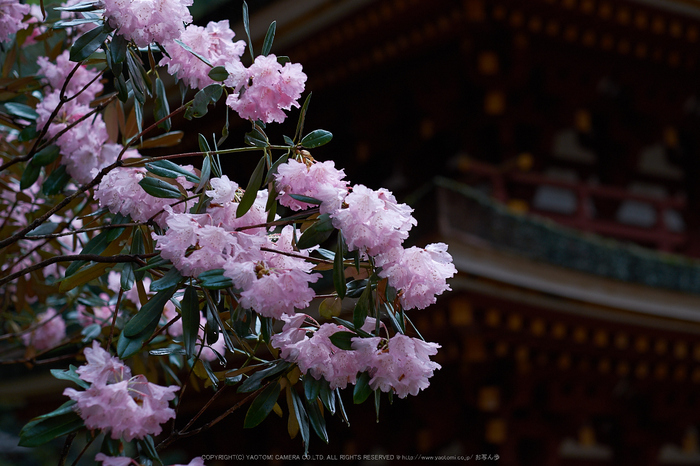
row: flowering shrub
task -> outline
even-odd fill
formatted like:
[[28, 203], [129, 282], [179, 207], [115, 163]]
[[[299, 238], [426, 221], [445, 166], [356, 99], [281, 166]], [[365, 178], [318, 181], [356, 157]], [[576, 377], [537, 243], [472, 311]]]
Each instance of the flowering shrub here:
[[[216, 393], [233, 384], [250, 402], [243, 426], [249, 429], [261, 423], [286, 395], [291, 435], [298, 431], [307, 450], [311, 429], [326, 441], [324, 411], [334, 414], [341, 401], [340, 390], [353, 386], [353, 402], [360, 403], [369, 397], [417, 395], [440, 366], [432, 360], [440, 345], [423, 341], [404, 311], [433, 304], [456, 272], [445, 244], [403, 248], [415, 221], [410, 206], [398, 202], [390, 191], [353, 184], [332, 161], [316, 161], [310, 151], [329, 142], [333, 135], [325, 130], [303, 131], [311, 94], [302, 99], [307, 78], [300, 65], [271, 53], [276, 23], [271, 25], [258, 56], [247, 42], [251, 60], [244, 59], [245, 41], [236, 41], [227, 21], [211, 22], [205, 27], [192, 25], [188, 0], [71, 0], [42, 14], [15, 0], [0, 0], [0, 39], [6, 52], [0, 80], [0, 201], [4, 215], [0, 229], [0, 249], [5, 264], [0, 276], [4, 307], [14, 317], [3, 324], [15, 351], [24, 347], [22, 362], [41, 363], [45, 354], [87, 361], [52, 374], [78, 385], [63, 392], [69, 400], [57, 410], [32, 420], [21, 432], [21, 446], [38, 446], [60, 436], [84, 429], [105, 440], [96, 460], [110, 466], [160, 461], [157, 453], [193, 430], [175, 415], [191, 377], [203, 377]], [[199, 119], [226, 94], [225, 104], [251, 125], [243, 147], [221, 149], [228, 134], [227, 122], [218, 141], [199, 135], [200, 151], [188, 154], [195, 165], [176, 164], [181, 153], [152, 157], [141, 155], [139, 148], [177, 146], [184, 134], [171, 123], [173, 115]], [[248, 153], [259, 161], [244, 188], [222, 171], [220, 156]], [[161, 73], [169, 73], [196, 92], [192, 100], [171, 111]], [[273, 144], [269, 124], [283, 121], [299, 108], [296, 133]], [[129, 361], [147, 355], [169, 369], [150, 381]], [[34, 74], [22, 75], [27, 45], [44, 41]], [[139, 458], [123, 457], [124, 443], [135, 443]], [[324, 272], [333, 278], [331, 291], [319, 285]], [[145, 126], [145, 104], [152, 106], [154, 123]], [[317, 301], [321, 316], [303, 312]], [[354, 308], [347, 316], [340, 313], [342, 300]], [[248, 36], [247, 7], [244, 2], [244, 22]], [[222, 416], [196, 431], [212, 428]], [[156, 447], [152, 437], [165, 435]]]

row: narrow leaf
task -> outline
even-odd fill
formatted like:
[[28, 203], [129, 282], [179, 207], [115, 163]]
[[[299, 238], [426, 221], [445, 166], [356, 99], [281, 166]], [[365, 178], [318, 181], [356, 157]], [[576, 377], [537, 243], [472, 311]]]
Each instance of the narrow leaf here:
[[307, 228], [298, 240], [297, 245], [299, 249], [307, 249], [319, 244], [329, 238], [334, 229], [331, 218], [328, 214], [321, 214], [314, 223], [314, 224]]
[[239, 218], [246, 214], [254, 203], [257, 197], [257, 193], [262, 184], [263, 174], [265, 166], [265, 157], [263, 156], [258, 163], [250, 179], [243, 196], [236, 210], [236, 217]]
[[177, 199], [181, 197], [182, 195], [179, 189], [173, 185], [157, 178], [145, 177], [139, 181], [139, 185], [149, 194], [158, 198], [168, 198]]
[[70, 60], [74, 62], [80, 62], [86, 59], [100, 47], [108, 36], [110, 34], [105, 31], [103, 27], [96, 27], [78, 38], [73, 44], [70, 50]]
[[59, 155], [60, 151], [58, 146], [52, 144], [39, 151], [34, 155], [33, 159], [33, 163], [40, 166], [45, 166], [51, 163], [57, 159]]
[[156, 292], [163, 291], [175, 286], [178, 286], [183, 279], [183, 278], [179, 271], [173, 266], [164, 276], [159, 279], [152, 282], [149, 290]]
[[166, 290], [160, 291], [154, 296], [144, 305], [140, 309], [135, 316], [130, 319], [125, 326], [123, 332], [128, 337], [133, 337], [143, 332], [147, 329], [152, 328], [151, 333], [157, 325], [165, 305], [175, 292], [176, 286]]
[[360, 404], [364, 402], [369, 396], [373, 392], [369, 384], [370, 378], [369, 374], [366, 372], [364, 372], [357, 377], [356, 385], [355, 385], [353, 393], [353, 400], [354, 404]]
[[270, 53], [273, 43], [275, 35], [276, 29], [276, 21], [273, 21], [270, 25], [267, 32], [263, 42], [262, 50], [261, 55], [266, 56]]
[[358, 335], [352, 332], [340, 331], [333, 334], [329, 337], [330, 341], [337, 347], [344, 350], [352, 350], [352, 338], [358, 337]]
[[345, 247], [342, 232], [338, 230], [337, 241], [337, 248], [334, 260], [333, 273], [333, 277], [334, 287], [340, 299], [345, 298], [347, 287], [346, 288], [345, 268], [343, 258], [343, 251]]
[[19, 446], [28, 447], [33, 447], [42, 445], [56, 438], [78, 430], [84, 426], [83, 421], [73, 409], [75, 402], [72, 400], [65, 403], [53, 412], [37, 417], [32, 420], [23, 427], [20, 433], [20, 437]]
[[279, 382], [275, 382], [269, 384], [252, 402], [246, 414], [244, 422], [244, 428], [251, 428], [256, 426], [262, 422], [269, 414], [272, 410], [280, 395], [281, 389]]
[[25, 167], [25, 169], [20, 179], [20, 189], [25, 190], [32, 186], [37, 180], [41, 172], [41, 166], [37, 164], [30, 160]]
[[185, 351], [189, 359], [195, 352], [195, 344], [198, 336], [200, 316], [199, 302], [196, 290], [193, 286], [188, 286], [185, 291], [181, 304], [183, 336], [185, 347]]
[[157, 160], [159, 161], [150, 162], [145, 165], [146, 169], [150, 172], [162, 177], [176, 179], [174, 178], [183, 177], [188, 181], [195, 183], [199, 183], [200, 179], [197, 175], [188, 171], [181, 166], [176, 164], [169, 160]]
[[224, 66], [216, 66], [209, 71], [208, 75], [211, 79], [215, 81], [222, 82], [227, 79], [229, 75]]

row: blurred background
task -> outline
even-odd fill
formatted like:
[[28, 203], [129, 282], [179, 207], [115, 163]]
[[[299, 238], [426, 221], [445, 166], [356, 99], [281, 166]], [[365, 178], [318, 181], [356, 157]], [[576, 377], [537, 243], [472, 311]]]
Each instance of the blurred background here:
[[[328, 418], [329, 446], [312, 437], [311, 454], [378, 454], [471, 455], [498, 455], [498, 465], [699, 465], [698, 432], [700, 416], [700, 177], [700, 1], [687, 0], [250, 0], [251, 30], [258, 48], [271, 20], [277, 20], [277, 37], [272, 52], [302, 64], [309, 78], [306, 89], [313, 92], [305, 129], [327, 129], [335, 135], [331, 143], [312, 152], [317, 160], [334, 160], [351, 182], [386, 188], [414, 207], [419, 224], [411, 239], [420, 246], [439, 240], [448, 244], [459, 273], [436, 306], [409, 314], [426, 339], [443, 345], [436, 359], [442, 366], [425, 392], [391, 404], [383, 396], [378, 424], [372, 403], [356, 406], [346, 399], [349, 428], [338, 417]], [[183, 457], [211, 454], [302, 454], [301, 440], [288, 440], [286, 421], [273, 415], [254, 430], [242, 431], [243, 412], [235, 413], [210, 432], [178, 443]], [[51, 376], [37, 376], [28, 383], [0, 382], [0, 399], [9, 407], [0, 418], [9, 439], [4, 448], [9, 462], [25, 453], [12, 446], [12, 424], [52, 410], [63, 401], [45, 395], [60, 392]], [[198, 25], [229, 18], [238, 38], [244, 38], [239, 1], [211, 0], [194, 5]], [[203, 119], [186, 122], [190, 145], [197, 150], [196, 133], [220, 132], [223, 105]], [[223, 160], [228, 176], [243, 184], [256, 160]], [[228, 145], [240, 144], [248, 123], [232, 119]], [[295, 132], [296, 112], [270, 134], [275, 137]], [[223, 396], [214, 407], [223, 410], [233, 402]]]

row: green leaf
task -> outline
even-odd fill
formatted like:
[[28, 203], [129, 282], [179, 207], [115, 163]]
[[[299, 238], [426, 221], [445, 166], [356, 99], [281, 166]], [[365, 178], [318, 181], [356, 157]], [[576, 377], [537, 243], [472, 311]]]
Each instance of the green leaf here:
[[153, 257], [148, 260], [146, 265], [135, 270], [135, 272], [147, 271], [153, 268], [160, 267], [170, 264], [170, 262], [159, 255]]
[[104, 7], [101, 0], [88, 0], [90, 1], [81, 2], [73, 5], [61, 7], [54, 7], [53, 9], [61, 11], [77, 12], [81, 12], [92, 11], [100, 9]]
[[321, 243], [328, 239], [334, 230], [331, 219], [329, 214], [321, 214], [314, 223], [303, 232], [297, 243], [298, 249], [308, 249]]
[[27, 164], [23, 173], [20, 180], [20, 189], [25, 190], [32, 186], [37, 180], [41, 172], [41, 166], [33, 162], [31, 159]]
[[271, 363], [268, 363], [269, 367], [258, 371], [253, 374], [241, 384], [237, 391], [239, 393], [243, 393], [252, 392], [260, 388], [263, 380], [274, 376], [287, 370], [291, 367], [291, 363], [278, 359]]
[[73, 44], [70, 50], [70, 60], [74, 62], [80, 62], [88, 58], [93, 53], [103, 44], [109, 33], [105, 31], [103, 27], [96, 27], [78, 38]]
[[265, 166], [265, 157], [263, 156], [258, 163], [249, 181], [244, 194], [236, 210], [236, 217], [239, 218], [246, 214], [256, 200], [258, 191], [262, 184], [263, 174]]
[[32, 420], [23, 427], [20, 433], [20, 437], [19, 446], [28, 447], [35, 447], [46, 443], [56, 438], [78, 430], [84, 426], [83, 420], [79, 416], [73, 409], [75, 402], [72, 400], [65, 403], [53, 412], [37, 417]]
[[298, 141], [302, 134], [306, 115], [311, 97], [312, 93], [309, 93], [302, 106], [299, 117], [295, 133], [294, 141]]
[[[105, 251], [105, 250], [114, 239], [113, 234], [114, 234], [111, 230], [106, 230], [93, 237], [83, 248], [80, 254], [91, 254], [98, 255]], [[69, 277], [80, 269], [88, 261], [74, 261], [66, 268], [65, 277]], [[120, 234], [125, 230], [122, 228], [118, 228]]]
[[281, 388], [279, 382], [275, 382], [269, 384], [252, 402], [246, 414], [244, 422], [244, 428], [251, 428], [256, 426], [262, 422], [269, 414], [272, 410], [280, 394]]
[[211, 163], [210, 156], [205, 156], [202, 166], [200, 178], [200, 181], [195, 191], [197, 194], [206, 186], [209, 181], [211, 174]]
[[249, 132], [245, 134], [244, 141], [251, 146], [263, 148], [268, 146], [268, 142], [266, 137], [258, 129], [254, 129]]
[[357, 302], [353, 311], [353, 323], [356, 328], [360, 328], [364, 323], [366, 318], [369, 314], [369, 310], [371, 307], [371, 294], [372, 288], [369, 282], [365, 288], [365, 289]]
[[304, 391], [306, 399], [310, 401], [315, 400], [319, 395], [321, 388], [323, 377], [319, 380], [316, 379], [308, 373], [304, 375], [303, 380]]
[[70, 176], [66, 172], [66, 165], [60, 165], [59, 167], [52, 171], [50, 175], [47, 178], [42, 187], [43, 194], [48, 196], [55, 195], [61, 192], [65, 186], [70, 180]]
[[122, 102], [126, 102], [129, 97], [129, 88], [126, 83], [124, 76], [120, 74], [115, 76], [114, 83], [115, 88], [118, 94], [118, 99]]
[[252, 42], [250, 31], [249, 18], [248, 5], [244, 0], [242, 7], [242, 12], [244, 28], [248, 39], [248, 46], [251, 57], [254, 62], [255, 58]]
[[358, 337], [358, 335], [352, 332], [340, 331], [333, 334], [329, 337], [330, 341], [337, 347], [343, 350], [353, 350], [352, 345], [352, 338]]
[[51, 145], [42, 149], [35, 154], [32, 160], [34, 164], [41, 166], [45, 166], [53, 162], [58, 158], [60, 151], [59, 147], [56, 145]]
[[369, 384], [370, 378], [369, 374], [367, 372], [363, 372], [357, 378], [353, 393], [353, 400], [354, 404], [360, 404], [364, 402], [369, 396], [373, 392]]
[[328, 131], [319, 129], [311, 132], [305, 136], [301, 141], [301, 145], [306, 148], [313, 148], [321, 146], [326, 144], [331, 141], [333, 135]]
[[123, 330], [123, 334], [128, 337], [134, 337], [151, 328], [150, 334], [156, 328], [161, 316], [165, 305], [176, 291], [177, 287], [173, 287], [159, 292], [154, 296], [145, 304], [141, 308], [127, 323]]
[[215, 81], [222, 82], [227, 79], [229, 75], [224, 66], [216, 66], [209, 71], [208, 75], [211, 79]]
[[25, 142], [30, 141], [37, 137], [37, 132], [36, 128], [33, 124], [32, 126], [28, 126], [21, 130], [18, 136], [18, 141], [21, 142]]
[[382, 303], [387, 315], [389, 318], [392, 326], [397, 332], [401, 333], [405, 333], [405, 327], [403, 323], [403, 319], [399, 317], [394, 313], [393, 306], [389, 303]]
[[163, 291], [180, 284], [183, 278], [179, 271], [173, 266], [164, 276], [159, 279], [152, 282], [150, 286], [150, 290], [156, 292]]
[[208, 105], [211, 103], [216, 103], [220, 98], [223, 92], [223, 87], [219, 84], [211, 84], [195, 94], [192, 105], [185, 111], [185, 118], [189, 119], [193, 118], [199, 118], [207, 114], [208, 110]]
[[267, 32], [263, 42], [262, 50], [261, 55], [266, 56], [270, 53], [273, 43], [275, 35], [276, 29], [276, 21], [273, 21], [270, 25]]
[[157, 160], [159, 161], [150, 162], [145, 165], [145, 168], [150, 172], [162, 177], [174, 179], [178, 177], [183, 177], [188, 181], [195, 183], [200, 183], [200, 178], [196, 175], [188, 171], [179, 165], [169, 160]]
[[337, 240], [337, 248], [334, 260], [333, 273], [333, 279], [334, 287], [340, 299], [345, 297], [347, 289], [346, 284], [344, 260], [343, 259], [343, 251], [345, 247], [343, 236], [341, 231], [338, 231]]
[[53, 377], [60, 380], [66, 380], [71, 381], [75, 383], [80, 387], [86, 389], [90, 387], [90, 384], [79, 378], [79, 376], [76, 372], [76, 367], [70, 364], [69, 369], [65, 370], [57, 369], [51, 369], [50, 371]]
[[[131, 243], [130, 254], [135, 255], [141, 255], [145, 254], [145, 247], [143, 239], [143, 234], [140, 228], [136, 228]], [[146, 272], [140, 271], [134, 271], [134, 276], [135, 280], [142, 281]], [[134, 264], [126, 263], [132, 266], [132, 270], [133, 270]]]
[[200, 312], [199, 305], [199, 301], [196, 290], [193, 286], [188, 286], [185, 291], [181, 304], [183, 336], [185, 347], [185, 351], [189, 359], [195, 352], [195, 346], [199, 330]]
[[[157, 122], [170, 114], [169, 103], [164, 84], [160, 78], [157, 78], [155, 84], [156, 96], [155, 94], [154, 113], [154, 117]], [[171, 128], [171, 119], [167, 118], [157, 126], [167, 132], [169, 132]]]
[[13, 102], [8, 102], [4, 104], [6, 110], [10, 115], [29, 120], [34, 121], [39, 117], [38, 113], [32, 108], [25, 104]]
[[126, 58], [128, 41], [123, 36], [119, 34], [115, 34], [112, 38], [109, 49], [112, 61], [112, 62], [116, 64], [123, 63]]
[[179, 346], [173, 346], [173, 347], [153, 349], [148, 351], [149, 355], [158, 356], [183, 355], [187, 354], [186, 353], [185, 349]]
[[54, 29], [60, 29], [82, 25], [92, 23], [101, 26], [104, 24], [104, 20], [97, 18], [78, 18], [73, 20], [65, 21], [60, 20], [55, 22], [52, 27]]
[[138, 445], [140, 446], [139, 450], [145, 453], [146, 456], [152, 460], [158, 463], [163, 464], [159, 456], [153, 439], [151, 435], [147, 435], [142, 439], [137, 441]]
[[326, 408], [331, 414], [335, 414], [336, 410], [335, 393], [330, 387], [329, 383], [325, 379], [321, 379], [319, 395], [318, 395], [321, 400]]
[[225, 289], [233, 286], [233, 283], [231, 279], [223, 275], [224, 269], [214, 269], [207, 271], [203, 272], [197, 277], [200, 281], [203, 288], [214, 290]]
[[291, 59], [287, 56], [277, 56], [277, 61], [280, 65], [284, 66], [286, 63], [291, 62]]
[[318, 437], [321, 438], [327, 445], [329, 442], [325, 420], [323, 415], [317, 402], [315, 399], [311, 400], [306, 399], [306, 405], [310, 423]]
[[314, 205], [319, 205], [323, 202], [321, 200], [308, 196], [301, 195], [297, 194], [290, 194], [289, 196], [298, 201], [303, 202]]
[[126, 291], [131, 290], [135, 281], [134, 268], [133, 263], [125, 263], [122, 269], [120, 277], [120, 288]]
[[211, 67], [212, 65], [210, 61], [203, 56], [196, 52], [189, 46], [180, 40], [175, 38], [175, 42], [184, 49], [193, 55], [201, 61]]
[[173, 185], [157, 178], [145, 177], [139, 181], [139, 185], [149, 194], [158, 198], [168, 198], [177, 199], [181, 197], [182, 195], [179, 189]]
[[60, 224], [53, 222], [46, 222], [37, 227], [26, 234], [27, 237], [47, 235], [52, 234]]
[[302, 401], [296, 390], [290, 389], [291, 393], [294, 407], [295, 415], [299, 424], [300, 430], [301, 435], [304, 446], [305, 454], [309, 453], [308, 452], [309, 442], [310, 438], [309, 423], [308, 417], [303, 405]]

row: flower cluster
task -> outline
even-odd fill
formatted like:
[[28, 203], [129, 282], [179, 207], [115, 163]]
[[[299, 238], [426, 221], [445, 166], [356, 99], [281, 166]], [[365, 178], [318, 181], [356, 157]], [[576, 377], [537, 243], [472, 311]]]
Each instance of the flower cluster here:
[[0, 43], [7, 41], [11, 35], [22, 29], [26, 29], [28, 25], [22, 22], [24, 15], [28, 14], [30, 10], [30, 6], [19, 3], [19, 0], [0, 0]]
[[[188, 46], [196, 53], [206, 59], [212, 67], [223, 66], [228, 62], [239, 61], [245, 49], [245, 42], [241, 40], [233, 42], [235, 33], [230, 29], [228, 19], [217, 22], [209, 22], [206, 28], [192, 24], [188, 25], [178, 39]], [[168, 65], [168, 72], [180, 79], [193, 88], [203, 88], [215, 82], [207, 75], [212, 68], [189, 51], [173, 42], [167, 44], [170, 57], [164, 56], [159, 63], [160, 66]]]
[[179, 37], [185, 28], [184, 24], [193, 22], [188, 7], [193, 4], [193, 0], [103, 0], [106, 18], [110, 26], [117, 29], [117, 33], [129, 40], [133, 40], [139, 47], [145, 47], [154, 42], [164, 43]]
[[[182, 212], [193, 205], [193, 202], [183, 203], [177, 199], [159, 198], [150, 195], [143, 190], [139, 183], [146, 175], [145, 168], [120, 167], [112, 170], [104, 176], [95, 193], [95, 199], [99, 201], [100, 207], [106, 207], [113, 213], [120, 213], [125, 216], [130, 215], [133, 220], [139, 222], [147, 222], [150, 218], [154, 217], [157, 224], [164, 227], [165, 223], [164, 215], [160, 215], [167, 206], [173, 211]], [[192, 188], [194, 184], [179, 176], [176, 180], [183, 188], [188, 189]], [[191, 165], [181, 167], [189, 171], [193, 169]], [[134, 150], [134, 155], [139, 155]], [[128, 151], [125, 155], [131, 155]]]
[[[331, 389], [346, 388], [347, 384], [355, 384], [359, 373], [368, 372], [370, 376], [370, 388], [388, 392], [393, 391], [401, 398], [405, 398], [408, 394], [417, 395], [419, 391], [429, 387], [428, 380], [440, 365], [430, 360], [430, 356], [437, 354], [438, 344], [425, 342], [402, 334], [397, 334], [388, 339], [380, 337], [362, 338], [358, 337], [352, 338], [352, 350], [344, 350], [335, 346], [329, 338], [335, 333], [348, 330], [341, 326], [330, 323], [321, 324], [317, 329], [302, 326], [308, 317], [304, 314], [297, 314], [291, 317], [283, 317], [285, 324], [282, 332], [273, 336], [271, 342], [273, 346], [280, 349], [280, 356], [285, 360], [296, 363], [302, 373], [307, 373], [318, 380], [322, 378], [328, 381]], [[368, 318], [361, 330], [369, 331], [375, 327], [374, 319]]]
[[27, 346], [32, 346], [39, 351], [53, 348], [60, 344], [66, 336], [66, 324], [62, 316], [54, 308], [50, 308], [46, 311], [38, 316], [38, 321], [32, 331], [23, 335], [22, 336], [23, 343]]
[[131, 377], [131, 370], [115, 357], [110, 356], [95, 340], [92, 347], [84, 350], [87, 364], [75, 370], [81, 379], [92, 385], [82, 392], [68, 387], [62, 392], [76, 402], [75, 409], [84, 421], [87, 428], [92, 429], [109, 430], [113, 439], [123, 437], [128, 441], [151, 434], [157, 435], [162, 431], [161, 424], [175, 417], [175, 411], [168, 406], [168, 401], [174, 398], [179, 387], [175, 386], [164, 387], [151, 383], [142, 375]]
[[341, 231], [350, 251], [357, 250], [364, 256], [374, 256], [376, 266], [383, 267], [378, 276], [388, 279], [390, 285], [401, 291], [400, 301], [404, 309], [424, 308], [436, 301], [436, 296], [450, 289], [445, 281], [457, 273], [446, 245], [442, 243], [430, 245], [423, 249], [415, 247], [404, 249], [401, 244], [408, 236], [409, 230], [418, 222], [411, 216], [412, 209], [405, 204], [399, 204], [391, 192], [385, 189], [372, 190], [362, 185], [354, 185], [349, 193], [342, 170], [336, 170], [331, 162], [320, 163], [306, 159], [302, 162], [293, 159], [279, 166], [275, 178], [278, 200], [281, 204], [296, 210], [308, 207], [306, 203], [293, 199], [292, 194], [307, 196], [321, 201], [320, 212], [329, 214], [334, 227]]
[[228, 96], [226, 104], [238, 113], [241, 118], [261, 121], [268, 123], [275, 121], [280, 123], [284, 121], [286, 116], [283, 110], [290, 110], [292, 106], [299, 107], [298, 101], [303, 91], [307, 76], [302, 71], [302, 65], [288, 62], [282, 66], [274, 54], [265, 56], [259, 55], [250, 67], [246, 68], [238, 61], [227, 62], [224, 66], [230, 75], [223, 84], [234, 89], [234, 93]]

